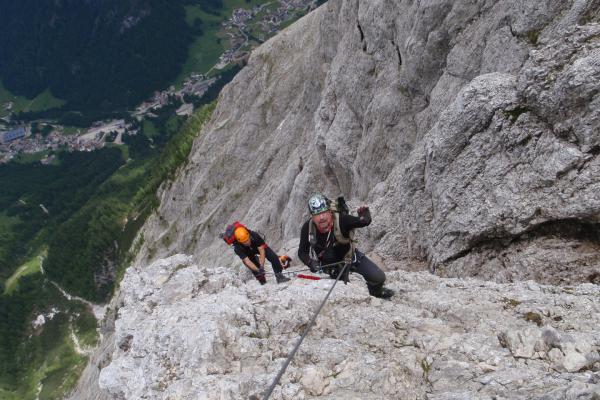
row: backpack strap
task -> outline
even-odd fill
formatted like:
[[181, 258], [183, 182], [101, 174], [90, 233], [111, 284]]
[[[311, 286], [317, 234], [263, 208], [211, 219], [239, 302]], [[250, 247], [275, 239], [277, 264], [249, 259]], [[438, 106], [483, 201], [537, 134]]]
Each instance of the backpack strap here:
[[[341, 230], [339, 221], [340, 215], [338, 212], [333, 212], [334, 219], [333, 224], [334, 236], [337, 243], [342, 244], [350, 244], [350, 248], [348, 252], [344, 255], [344, 260], [349, 261], [353, 259], [355, 248], [354, 234], [354, 230], [350, 230], [348, 237], [344, 236]], [[311, 258], [318, 259], [316, 254], [314, 248], [317, 242], [316, 231], [316, 227], [311, 218], [309, 221], [309, 227], [308, 238], [310, 246], [310, 254], [309, 252]]]
[[348, 237], [344, 236], [341, 230], [340, 223], [340, 213], [336, 212], [334, 214], [334, 234], [336, 241], [341, 244], [349, 244], [350, 248], [348, 252], [344, 255], [344, 260], [349, 261], [353, 259], [355, 247], [354, 234], [354, 230], [349, 231]]
[[314, 249], [316, 245], [317, 241], [316, 232], [316, 227], [311, 217], [308, 222], [309, 226], [308, 235], [308, 240], [310, 245], [309, 254], [310, 258], [315, 260], [319, 260]]
[[347, 244], [352, 242], [354, 234], [353, 230], [352, 229], [349, 233], [349, 237], [344, 236], [341, 230], [340, 225], [340, 215], [337, 211], [334, 214], [334, 223], [333, 225], [335, 238], [338, 243], [343, 244]]

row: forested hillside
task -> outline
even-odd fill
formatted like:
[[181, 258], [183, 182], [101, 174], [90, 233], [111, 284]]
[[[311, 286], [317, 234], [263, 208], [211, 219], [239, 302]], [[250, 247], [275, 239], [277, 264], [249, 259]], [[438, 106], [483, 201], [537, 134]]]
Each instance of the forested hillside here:
[[[187, 158], [193, 140], [212, 111], [214, 105], [205, 105], [185, 121], [172, 116], [172, 110], [165, 110], [152, 121], [158, 133], [151, 142], [144, 132], [126, 138], [126, 146], [112, 147], [89, 153], [58, 153], [56, 165], [44, 165], [38, 162], [22, 164], [14, 162], [0, 166], [0, 181], [6, 183], [0, 191], [0, 221], [8, 229], [0, 235], [0, 264], [3, 282], [12, 271], [15, 264], [22, 263], [26, 268], [22, 274], [17, 271], [0, 292], [0, 399], [33, 399], [39, 383], [43, 383], [43, 399], [59, 398], [74, 384], [86, 359], [73, 348], [71, 332], [86, 346], [94, 345], [96, 338], [96, 322], [88, 307], [80, 301], [68, 301], [58, 288], [64, 288], [68, 293], [98, 302], [105, 302], [112, 293], [116, 278], [133, 254], [129, 250], [138, 228], [157, 204], [156, 190]], [[46, 317], [43, 326], [31, 325], [40, 315]], [[43, 257], [43, 274], [36, 259]]]
[[[110, 111], [135, 104], [146, 97], [159, 86], [165, 85], [178, 74], [181, 66], [185, 61], [193, 29], [185, 22], [184, 0], [171, 1], [161, 0], [97, 0], [89, 1], [67, 0], [44, 2], [29, 0], [18, 1], [0, 0], [0, 78], [6, 88], [16, 94], [31, 98], [49, 88], [54, 96], [68, 101], [63, 110], [95, 110]], [[212, 9], [219, 6], [220, 2], [209, 1], [207, 8]]]

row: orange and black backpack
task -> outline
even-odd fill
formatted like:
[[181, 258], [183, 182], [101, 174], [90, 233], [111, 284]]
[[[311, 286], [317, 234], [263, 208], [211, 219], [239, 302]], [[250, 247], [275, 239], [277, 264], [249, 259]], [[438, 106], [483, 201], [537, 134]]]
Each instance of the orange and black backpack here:
[[228, 245], [233, 245], [235, 241], [235, 237], [234, 233], [237, 228], [242, 227], [246, 229], [249, 229], [246, 227], [238, 221], [236, 221], [226, 227], [225, 232], [219, 235]]

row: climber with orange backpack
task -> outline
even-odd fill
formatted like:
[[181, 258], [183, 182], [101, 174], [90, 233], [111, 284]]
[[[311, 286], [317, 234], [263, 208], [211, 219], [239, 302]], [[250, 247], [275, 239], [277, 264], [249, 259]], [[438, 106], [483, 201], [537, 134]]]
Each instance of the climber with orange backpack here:
[[[338, 272], [343, 273], [341, 279], [348, 282], [348, 272], [355, 272], [363, 276], [367, 284], [369, 294], [375, 297], [388, 299], [394, 295], [393, 291], [383, 286], [386, 278], [385, 273], [372, 261], [364, 254], [356, 249], [353, 233], [354, 229], [368, 226], [371, 222], [371, 217], [369, 208], [365, 206], [358, 208], [358, 216], [351, 215], [343, 197], [339, 197], [337, 201], [333, 202], [321, 194], [315, 194], [309, 198], [308, 207], [311, 217], [302, 225], [298, 254], [299, 258], [314, 272], [326, 272], [332, 276], [337, 276]], [[350, 264], [350, 268], [342, 267], [345, 263]]]
[[232, 224], [227, 226], [226, 230], [221, 236], [225, 242], [233, 247], [235, 253], [239, 256], [243, 263], [252, 273], [257, 280], [263, 285], [266, 283], [265, 268], [264, 270], [265, 258], [269, 261], [274, 271], [277, 283], [281, 283], [291, 280], [282, 274], [282, 269], [281, 258], [266, 244], [263, 237], [259, 233], [249, 229], [238, 221], [236, 221]]

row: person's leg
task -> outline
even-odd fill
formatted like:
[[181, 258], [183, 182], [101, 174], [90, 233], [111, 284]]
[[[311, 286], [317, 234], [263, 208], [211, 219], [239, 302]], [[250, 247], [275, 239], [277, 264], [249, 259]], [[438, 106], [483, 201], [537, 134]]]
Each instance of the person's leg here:
[[281, 263], [278, 256], [270, 247], [266, 247], [265, 250], [265, 255], [266, 259], [270, 262], [273, 269], [276, 274], [282, 272], [282, 268]]
[[363, 276], [367, 284], [370, 295], [377, 297], [390, 297], [391, 295], [388, 289], [384, 289], [383, 286], [386, 278], [385, 274], [377, 265], [361, 252], [357, 252], [357, 261], [353, 266], [353, 270]]
[[282, 273], [282, 267], [278, 255], [269, 247], [265, 247], [265, 255], [266, 259], [270, 262], [275, 273], [277, 283], [285, 282], [291, 280]]

